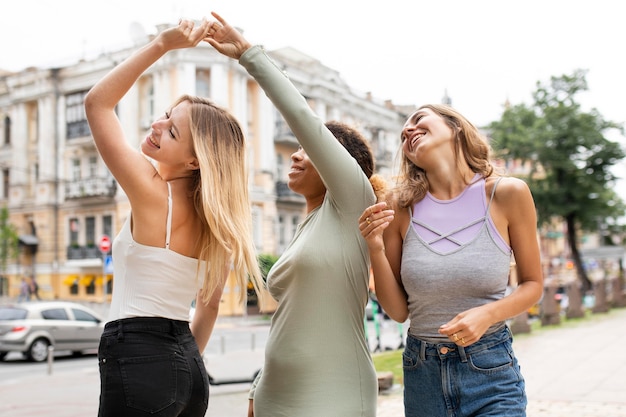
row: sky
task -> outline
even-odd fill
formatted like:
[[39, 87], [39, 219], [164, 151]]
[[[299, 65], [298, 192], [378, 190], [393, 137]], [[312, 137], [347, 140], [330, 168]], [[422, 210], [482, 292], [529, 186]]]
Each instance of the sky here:
[[512, 104], [530, 104], [537, 82], [548, 83], [552, 76], [570, 75], [577, 69], [587, 70], [588, 91], [577, 98], [585, 109], [596, 108], [605, 119], [621, 123], [626, 121], [626, 25], [619, 0], [579, 0], [385, 0], [201, 0], [8, 0], [3, 2], [0, 20], [0, 69], [18, 71], [30, 66], [53, 67], [129, 46], [136, 35], [156, 33], [156, 24], [175, 24], [180, 18], [201, 19], [215, 10], [234, 26], [241, 28], [250, 42], [264, 45], [269, 50], [290, 46], [313, 57], [339, 72], [343, 79], [356, 91], [372, 93], [375, 98], [403, 105], [418, 105], [441, 101], [445, 93], [452, 99], [452, 105], [480, 127], [500, 118], [506, 101]]

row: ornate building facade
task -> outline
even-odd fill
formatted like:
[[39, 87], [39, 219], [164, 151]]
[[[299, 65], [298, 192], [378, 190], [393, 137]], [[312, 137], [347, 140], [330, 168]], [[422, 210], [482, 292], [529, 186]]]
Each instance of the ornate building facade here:
[[[37, 280], [43, 298], [76, 299], [99, 302], [109, 299], [114, 280], [110, 253], [102, 253], [99, 243], [104, 235], [113, 239], [130, 213], [128, 200], [98, 155], [89, 131], [83, 104], [85, 95], [93, 85], [111, 69], [139, 47], [135, 46], [57, 68], [29, 68], [17, 73], [0, 73], [0, 204], [8, 208], [11, 222], [18, 230], [20, 251], [16, 259], [8, 259], [3, 272], [2, 293], [17, 297], [21, 276], [30, 276]], [[178, 96], [185, 94], [205, 96], [231, 111], [243, 125], [249, 144], [249, 183], [252, 200], [254, 238], [259, 254], [280, 255], [290, 240], [298, 223], [304, 218], [304, 198], [288, 190], [287, 179], [291, 155], [298, 147], [297, 141], [282, 118], [260, 88], [238, 63], [219, 54], [207, 45], [189, 49], [171, 51], [146, 72], [118, 105], [117, 111], [129, 141], [138, 148], [153, 120], [159, 117]], [[355, 126], [369, 139], [376, 156], [378, 173], [389, 176], [399, 143], [399, 135], [405, 116], [400, 108], [353, 90], [337, 71], [323, 65], [320, 61], [290, 47], [270, 52], [322, 119], [343, 121]], [[225, 290], [223, 314], [243, 314], [242, 307], [235, 302], [238, 289], [229, 287]]]

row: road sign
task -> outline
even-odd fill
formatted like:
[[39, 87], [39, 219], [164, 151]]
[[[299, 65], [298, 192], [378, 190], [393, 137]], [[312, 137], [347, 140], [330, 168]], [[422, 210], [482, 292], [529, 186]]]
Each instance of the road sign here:
[[105, 254], [109, 252], [111, 248], [111, 241], [108, 235], [102, 235], [99, 242], [99, 248], [102, 253]]
[[104, 265], [103, 270], [104, 274], [113, 274], [114, 272], [113, 265], [112, 256], [108, 255], [106, 255], [104, 259]]

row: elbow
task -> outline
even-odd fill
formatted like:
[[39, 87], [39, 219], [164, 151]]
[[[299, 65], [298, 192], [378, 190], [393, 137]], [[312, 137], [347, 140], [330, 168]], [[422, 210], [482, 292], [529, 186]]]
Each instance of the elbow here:
[[393, 320], [399, 323], [404, 323], [408, 318], [408, 312], [397, 312], [393, 313], [387, 312], [387, 315]]

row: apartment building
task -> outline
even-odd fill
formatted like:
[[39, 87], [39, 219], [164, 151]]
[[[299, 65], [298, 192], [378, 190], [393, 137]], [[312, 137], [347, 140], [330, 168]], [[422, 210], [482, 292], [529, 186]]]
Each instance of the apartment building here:
[[[19, 257], [8, 260], [4, 275], [9, 296], [17, 297], [21, 276], [34, 277], [39, 284], [42, 297], [103, 302], [109, 299], [114, 281], [110, 252], [102, 253], [99, 244], [103, 236], [114, 237], [128, 216], [130, 208], [127, 198], [101, 160], [92, 141], [82, 102], [88, 90], [114, 66], [133, 53], [138, 45], [55, 68], [29, 68], [17, 73], [0, 73], [0, 204], [6, 206], [19, 235]], [[298, 147], [297, 141], [282, 118], [260, 88], [236, 62], [221, 55], [207, 45], [189, 49], [171, 51], [146, 72], [118, 105], [117, 111], [131, 145], [138, 147], [151, 125], [179, 95], [186, 94], [205, 96], [234, 113], [243, 126], [249, 143], [249, 183], [252, 200], [254, 240], [260, 254], [280, 255], [290, 240], [298, 223], [304, 218], [304, 199], [287, 188], [287, 176], [291, 155]], [[378, 173], [389, 175], [399, 145], [398, 136], [406, 115], [387, 101], [376, 100], [370, 94], [357, 92], [339, 74], [316, 59], [291, 48], [269, 52], [301, 91], [315, 111], [325, 120], [340, 120], [357, 126], [370, 141], [376, 154]], [[240, 315], [247, 311], [235, 301], [238, 289], [228, 286], [224, 293], [222, 314]], [[262, 308], [272, 310], [271, 304]]]

